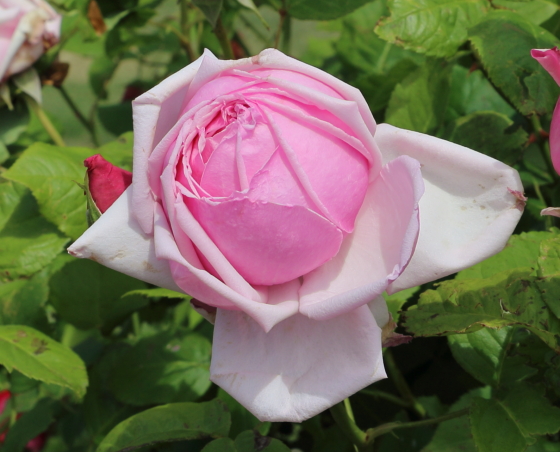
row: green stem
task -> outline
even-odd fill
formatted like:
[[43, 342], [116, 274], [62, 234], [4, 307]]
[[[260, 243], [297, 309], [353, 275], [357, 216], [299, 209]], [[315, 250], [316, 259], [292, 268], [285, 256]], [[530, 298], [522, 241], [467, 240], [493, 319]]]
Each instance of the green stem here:
[[141, 333], [141, 326], [140, 317], [137, 311], [132, 314], [132, 323], [134, 335], [137, 338], [139, 338]]
[[[533, 179], [533, 187], [538, 198], [545, 207], [547, 207], [547, 204], [541, 191], [540, 188], [539, 184]], [[550, 229], [553, 225], [553, 217], [549, 215], [545, 215], [544, 218], [546, 230]]]
[[283, 6], [278, 12], [279, 14], [279, 23], [277, 31], [275, 36], [274, 43], [273, 47], [277, 50], [280, 44], [280, 39], [282, 35], [282, 32], [287, 13], [284, 8]]
[[422, 405], [416, 400], [405, 379], [397, 365], [389, 348], [385, 350], [384, 357], [384, 362], [390, 378], [403, 398], [414, 411], [422, 418], [426, 417], [426, 411]]
[[360, 393], [376, 398], [384, 399], [390, 402], [403, 407], [407, 408], [411, 407], [409, 403], [401, 398], [392, 394], [383, 391], [373, 390], [366, 390], [361, 391]]
[[230, 60], [234, 59], [234, 56], [232, 48], [231, 43], [228, 37], [227, 32], [220, 17], [218, 17], [215, 28], [214, 27], [214, 32], [219, 42], [221, 47], [224, 54], [224, 58]]
[[180, 40], [181, 44], [185, 51], [186, 51], [187, 55], [191, 62], [196, 60], [196, 56], [193, 50], [190, 42], [188, 38], [191, 25], [189, 19], [189, 14], [190, 6], [188, 0], [180, 0], [180, 21], [181, 33], [176, 33]]
[[292, 27], [292, 23], [291, 16], [287, 13], [285, 13], [285, 17], [283, 22], [282, 31], [282, 51], [287, 54], [291, 53], [290, 52], [291, 43]]
[[59, 146], [65, 147], [66, 145], [64, 141], [58, 131], [54, 126], [42, 108], [33, 98], [26, 94], [23, 95], [28, 106], [37, 116], [43, 127], [50, 137], [55, 144]]
[[384, 424], [367, 430], [367, 439], [366, 443], [371, 445], [376, 437], [397, 429], [412, 428], [422, 427], [424, 426], [436, 424], [449, 420], [463, 416], [469, 413], [469, 408], [464, 409], [453, 412], [434, 418], [411, 422], [397, 422]]
[[376, 68], [378, 72], [382, 73], [387, 59], [391, 49], [392, 45], [390, 42], [386, 42], [383, 49], [382, 53], [379, 58], [377, 63]]
[[99, 143], [95, 129], [94, 125], [88, 121], [78, 108], [71, 98], [68, 93], [61, 85], [58, 89], [64, 99], [77, 118], [88, 131], [90, 135], [95, 146], [98, 147]]
[[368, 452], [373, 450], [371, 446], [366, 443], [367, 437], [366, 433], [359, 428], [354, 421], [348, 398], [330, 408], [331, 415], [339, 427], [345, 435], [356, 447], [360, 452]]
[[548, 140], [544, 140], [542, 137], [542, 132], [545, 132], [541, 124], [539, 116], [536, 114], [531, 115], [531, 122], [536, 135], [539, 150], [544, 161], [546, 165], [547, 169], [553, 180], [555, 180], [559, 177], [551, 161], [549, 144]]

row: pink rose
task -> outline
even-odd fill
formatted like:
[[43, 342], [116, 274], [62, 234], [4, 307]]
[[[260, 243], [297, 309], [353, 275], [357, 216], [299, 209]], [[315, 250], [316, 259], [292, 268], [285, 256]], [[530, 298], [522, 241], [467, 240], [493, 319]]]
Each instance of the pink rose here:
[[132, 185], [68, 251], [73, 255], [87, 258], [94, 255], [98, 262], [140, 279], [188, 294], [217, 309], [210, 378], [262, 420], [302, 422], [384, 376], [380, 330], [390, 319], [381, 293], [390, 293], [440, 278], [472, 265], [502, 249], [521, 215], [512, 191], [523, 191], [516, 171], [492, 158], [440, 139], [375, 123], [361, 92], [326, 73], [270, 49], [254, 57], [235, 61], [219, 61], [209, 52], [134, 101], [134, 168]]
[[26, 69], [31, 65], [49, 48], [58, 42], [60, 35], [60, 29], [61, 17], [44, 0], [0, 0], [0, 81], [6, 80], [10, 76]]
[[[536, 59], [549, 73], [560, 86], [560, 51], [556, 46], [552, 49], [533, 49], [531, 52], [532, 57]], [[551, 153], [551, 158], [555, 171], [560, 174], [560, 109], [560, 102], [557, 103], [554, 111], [552, 120], [549, 140]]]
[[84, 165], [87, 169], [88, 187], [91, 194], [92, 198], [100, 212], [103, 213], [113, 204], [132, 182], [132, 175], [130, 172], [115, 166], [103, 158], [99, 153], [84, 160]]

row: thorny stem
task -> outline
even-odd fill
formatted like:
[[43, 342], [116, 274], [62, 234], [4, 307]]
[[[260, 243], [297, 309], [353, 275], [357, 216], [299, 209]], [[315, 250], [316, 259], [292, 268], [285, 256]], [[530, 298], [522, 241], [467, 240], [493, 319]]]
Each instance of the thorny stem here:
[[224, 58], [230, 60], [234, 59], [234, 54], [232, 48], [231, 43], [227, 35], [227, 32], [223, 24], [221, 17], [218, 17], [215, 28], [214, 27], [214, 32], [219, 42], [221, 47], [224, 54]]
[[98, 148], [99, 144], [94, 125], [89, 121], [85, 117], [78, 108], [71, 98], [68, 93], [61, 85], [58, 89], [64, 99], [77, 118], [88, 131], [90, 133], [93, 143]]
[[28, 106], [37, 116], [43, 127], [47, 133], [56, 145], [63, 147], [67, 146], [58, 131], [52, 123], [42, 108], [30, 95], [24, 94], [25, 100]]
[[422, 405], [416, 400], [405, 379], [395, 361], [390, 350], [386, 349], [384, 356], [384, 362], [387, 370], [392, 381], [403, 398], [414, 411], [422, 418], [426, 418], [426, 411]]

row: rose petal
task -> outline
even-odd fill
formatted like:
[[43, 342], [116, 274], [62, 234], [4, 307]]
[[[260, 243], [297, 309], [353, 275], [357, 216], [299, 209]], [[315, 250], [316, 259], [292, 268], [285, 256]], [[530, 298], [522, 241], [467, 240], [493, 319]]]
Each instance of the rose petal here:
[[134, 214], [144, 232], [149, 235], [153, 230], [154, 201], [149, 182], [149, 169], [148, 160], [154, 148], [178, 121], [183, 100], [190, 84], [196, 74], [204, 56], [201, 57], [183, 69], [172, 75], [150, 90], [140, 96], [133, 101], [134, 144], [133, 173], [133, 195], [135, 207]]
[[99, 219], [77, 240], [68, 248], [68, 252], [72, 255], [79, 258], [88, 258], [112, 269], [149, 283], [180, 292], [183, 292], [173, 280], [167, 261], [156, 259], [153, 238], [143, 233], [135, 217], [132, 213], [132, 190], [130, 186]]
[[218, 310], [214, 333], [211, 369], [211, 380], [225, 390], [262, 421], [278, 421], [300, 422], [317, 414], [374, 382], [386, 377], [382, 362], [381, 345], [381, 331], [367, 307], [365, 306], [327, 321], [315, 321], [301, 315], [296, 315], [282, 322], [266, 333], [245, 314], [233, 311]]
[[219, 249], [236, 270], [250, 283], [256, 285], [271, 285], [284, 283], [299, 277], [323, 264], [337, 253], [342, 242], [343, 234], [336, 226], [310, 210], [299, 206], [284, 206], [271, 203], [253, 202], [248, 199], [236, 199], [215, 204], [203, 199], [189, 199], [187, 202], [190, 210]]
[[560, 51], [555, 47], [552, 49], [535, 49], [531, 50], [531, 56], [537, 60], [543, 67], [554, 79], [559, 86], [560, 84]]
[[517, 199], [507, 189], [524, 192], [517, 172], [503, 163], [464, 147], [428, 135], [396, 128], [387, 124], [380, 124], [375, 138], [382, 152], [385, 161], [389, 161], [403, 154], [409, 155], [420, 162], [426, 189], [420, 203], [420, 220], [421, 228], [415, 252], [408, 266], [401, 276], [389, 287], [388, 292], [392, 293], [446, 276], [473, 265], [500, 251], [505, 245], [522, 213], [517, 208]]
[[331, 260], [318, 269], [304, 276], [304, 282], [300, 291], [301, 300], [300, 309], [301, 313], [315, 319], [328, 319], [354, 309], [371, 301], [385, 291], [387, 285], [399, 276], [411, 258], [419, 231], [418, 216], [418, 203], [423, 192], [423, 183], [418, 162], [403, 155], [383, 167], [379, 176], [370, 186], [362, 207], [358, 215], [354, 232], [346, 237], [338, 254]]

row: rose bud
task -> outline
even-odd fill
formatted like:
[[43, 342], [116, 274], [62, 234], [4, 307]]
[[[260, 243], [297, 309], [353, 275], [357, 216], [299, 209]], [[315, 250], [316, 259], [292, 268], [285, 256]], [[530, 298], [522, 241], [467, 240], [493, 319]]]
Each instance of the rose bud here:
[[84, 166], [87, 167], [84, 184], [88, 202], [88, 221], [92, 224], [107, 210], [126, 189], [132, 182], [132, 175], [131, 173], [112, 164], [106, 160], [99, 154], [87, 158], [84, 162]]
[[49, 48], [59, 41], [61, 18], [52, 7], [42, 0], [0, 0], [0, 83], [12, 75], [28, 68]]
[[68, 249], [75, 257], [94, 257], [102, 264], [148, 282], [188, 294], [216, 310], [210, 379], [227, 391], [261, 420], [299, 422], [309, 418], [385, 376], [382, 359], [383, 330], [390, 318], [382, 292], [392, 293], [446, 276], [474, 264], [503, 249], [521, 215], [516, 198], [509, 190], [523, 191], [517, 171], [492, 158], [444, 140], [382, 124], [377, 126], [361, 92], [332, 76], [269, 48], [253, 58], [220, 62], [210, 52], [134, 100], [134, 178], [132, 186]]

